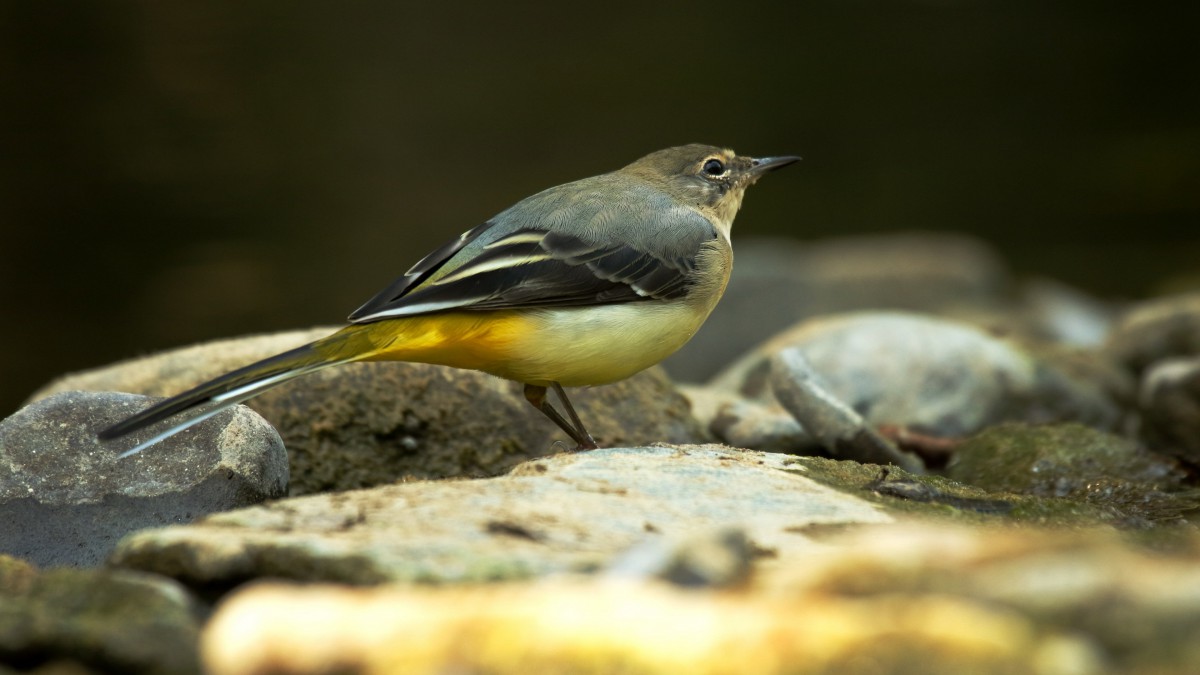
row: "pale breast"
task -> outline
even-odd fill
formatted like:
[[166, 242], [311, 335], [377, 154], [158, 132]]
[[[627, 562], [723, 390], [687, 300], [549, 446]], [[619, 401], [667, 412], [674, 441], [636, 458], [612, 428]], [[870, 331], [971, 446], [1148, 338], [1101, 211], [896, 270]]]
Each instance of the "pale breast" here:
[[508, 358], [487, 371], [500, 376], [528, 383], [544, 385], [556, 381], [565, 386], [599, 385], [618, 381], [656, 364], [677, 350], [691, 338], [709, 313], [680, 302], [668, 303], [651, 301], [579, 308], [551, 308], [529, 311], [526, 334], [511, 343]]

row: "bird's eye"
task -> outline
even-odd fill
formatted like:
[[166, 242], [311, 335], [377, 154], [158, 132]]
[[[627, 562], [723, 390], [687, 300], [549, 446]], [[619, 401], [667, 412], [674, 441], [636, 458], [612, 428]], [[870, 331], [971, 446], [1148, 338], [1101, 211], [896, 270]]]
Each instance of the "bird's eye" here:
[[719, 159], [709, 159], [703, 164], [702, 171], [709, 176], [719, 176], [725, 173], [726, 169], [724, 164]]

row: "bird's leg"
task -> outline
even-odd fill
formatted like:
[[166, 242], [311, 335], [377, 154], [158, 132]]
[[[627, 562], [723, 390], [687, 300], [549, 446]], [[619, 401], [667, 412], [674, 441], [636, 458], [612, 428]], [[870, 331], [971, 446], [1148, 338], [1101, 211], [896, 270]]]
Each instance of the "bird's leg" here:
[[578, 445], [577, 450], [597, 449], [598, 445], [583, 426], [561, 387], [557, 382], [552, 384], [574, 425], [569, 424], [555, 408], [546, 399], [547, 387], [527, 384], [524, 388], [524, 394], [529, 403], [544, 414], [572, 438]]
[[584, 440], [579, 442], [581, 449], [597, 449], [598, 445], [584, 426], [580, 418], [573, 407], [561, 385], [557, 382], [551, 382], [552, 386], [574, 426]]

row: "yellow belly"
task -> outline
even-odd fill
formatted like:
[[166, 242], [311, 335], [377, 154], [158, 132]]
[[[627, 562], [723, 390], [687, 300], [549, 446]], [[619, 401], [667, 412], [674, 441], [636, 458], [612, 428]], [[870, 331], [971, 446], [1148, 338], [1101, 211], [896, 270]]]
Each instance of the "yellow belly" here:
[[554, 380], [565, 386], [599, 385], [618, 381], [658, 363], [677, 350], [691, 338], [707, 316], [679, 303], [638, 302], [581, 309], [548, 309], [525, 315], [531, 330], [524, 332], [513, 341], [511, 355], [502, 369], [486, 369], [495, 374], [533, 384], [546, 384]]
[[488, 312], [457, 312], [402, 318], [349, 327], [338, 334], [350, 338], [342, 348], [360, 352], [365, 360], [396, 360], [422, 362], [483, 371], [512, 380], [543, 386], [555, 381], [565, 386], [601, 385], [624, 379], [661, 361], [689, 340], [709, 313], [686, 304], [648, 301], [584, 308], [551, 308]]

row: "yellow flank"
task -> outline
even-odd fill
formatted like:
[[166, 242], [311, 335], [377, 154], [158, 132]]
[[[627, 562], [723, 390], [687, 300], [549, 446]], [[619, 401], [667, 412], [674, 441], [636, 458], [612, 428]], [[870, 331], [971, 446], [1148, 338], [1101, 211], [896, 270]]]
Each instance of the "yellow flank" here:
[[484, 371], [487, 365], [506, 358], [510, 353], [514, 336], [527, 331], [528, 319], [513, 311], [491, 312], [450, 312], [399, 318], [349, 326], [320, 342], [320, 351], [327, 359], [388, 360], [422, 362]]
[[507, 379], [544, 386], [556, 381], [567, 387], [605, 384], [624, 379], [661, 361], [688, 341], [706, 317], [708, 308], [699, 309], [683, 303], [659, 303], [651, 301], [582, 308], [552, 308], [475, 312], [450, 312], [406, 317], [349, 326], [314, 345], [322, 361], [385, 360], [420, 362], [483, 371]]

